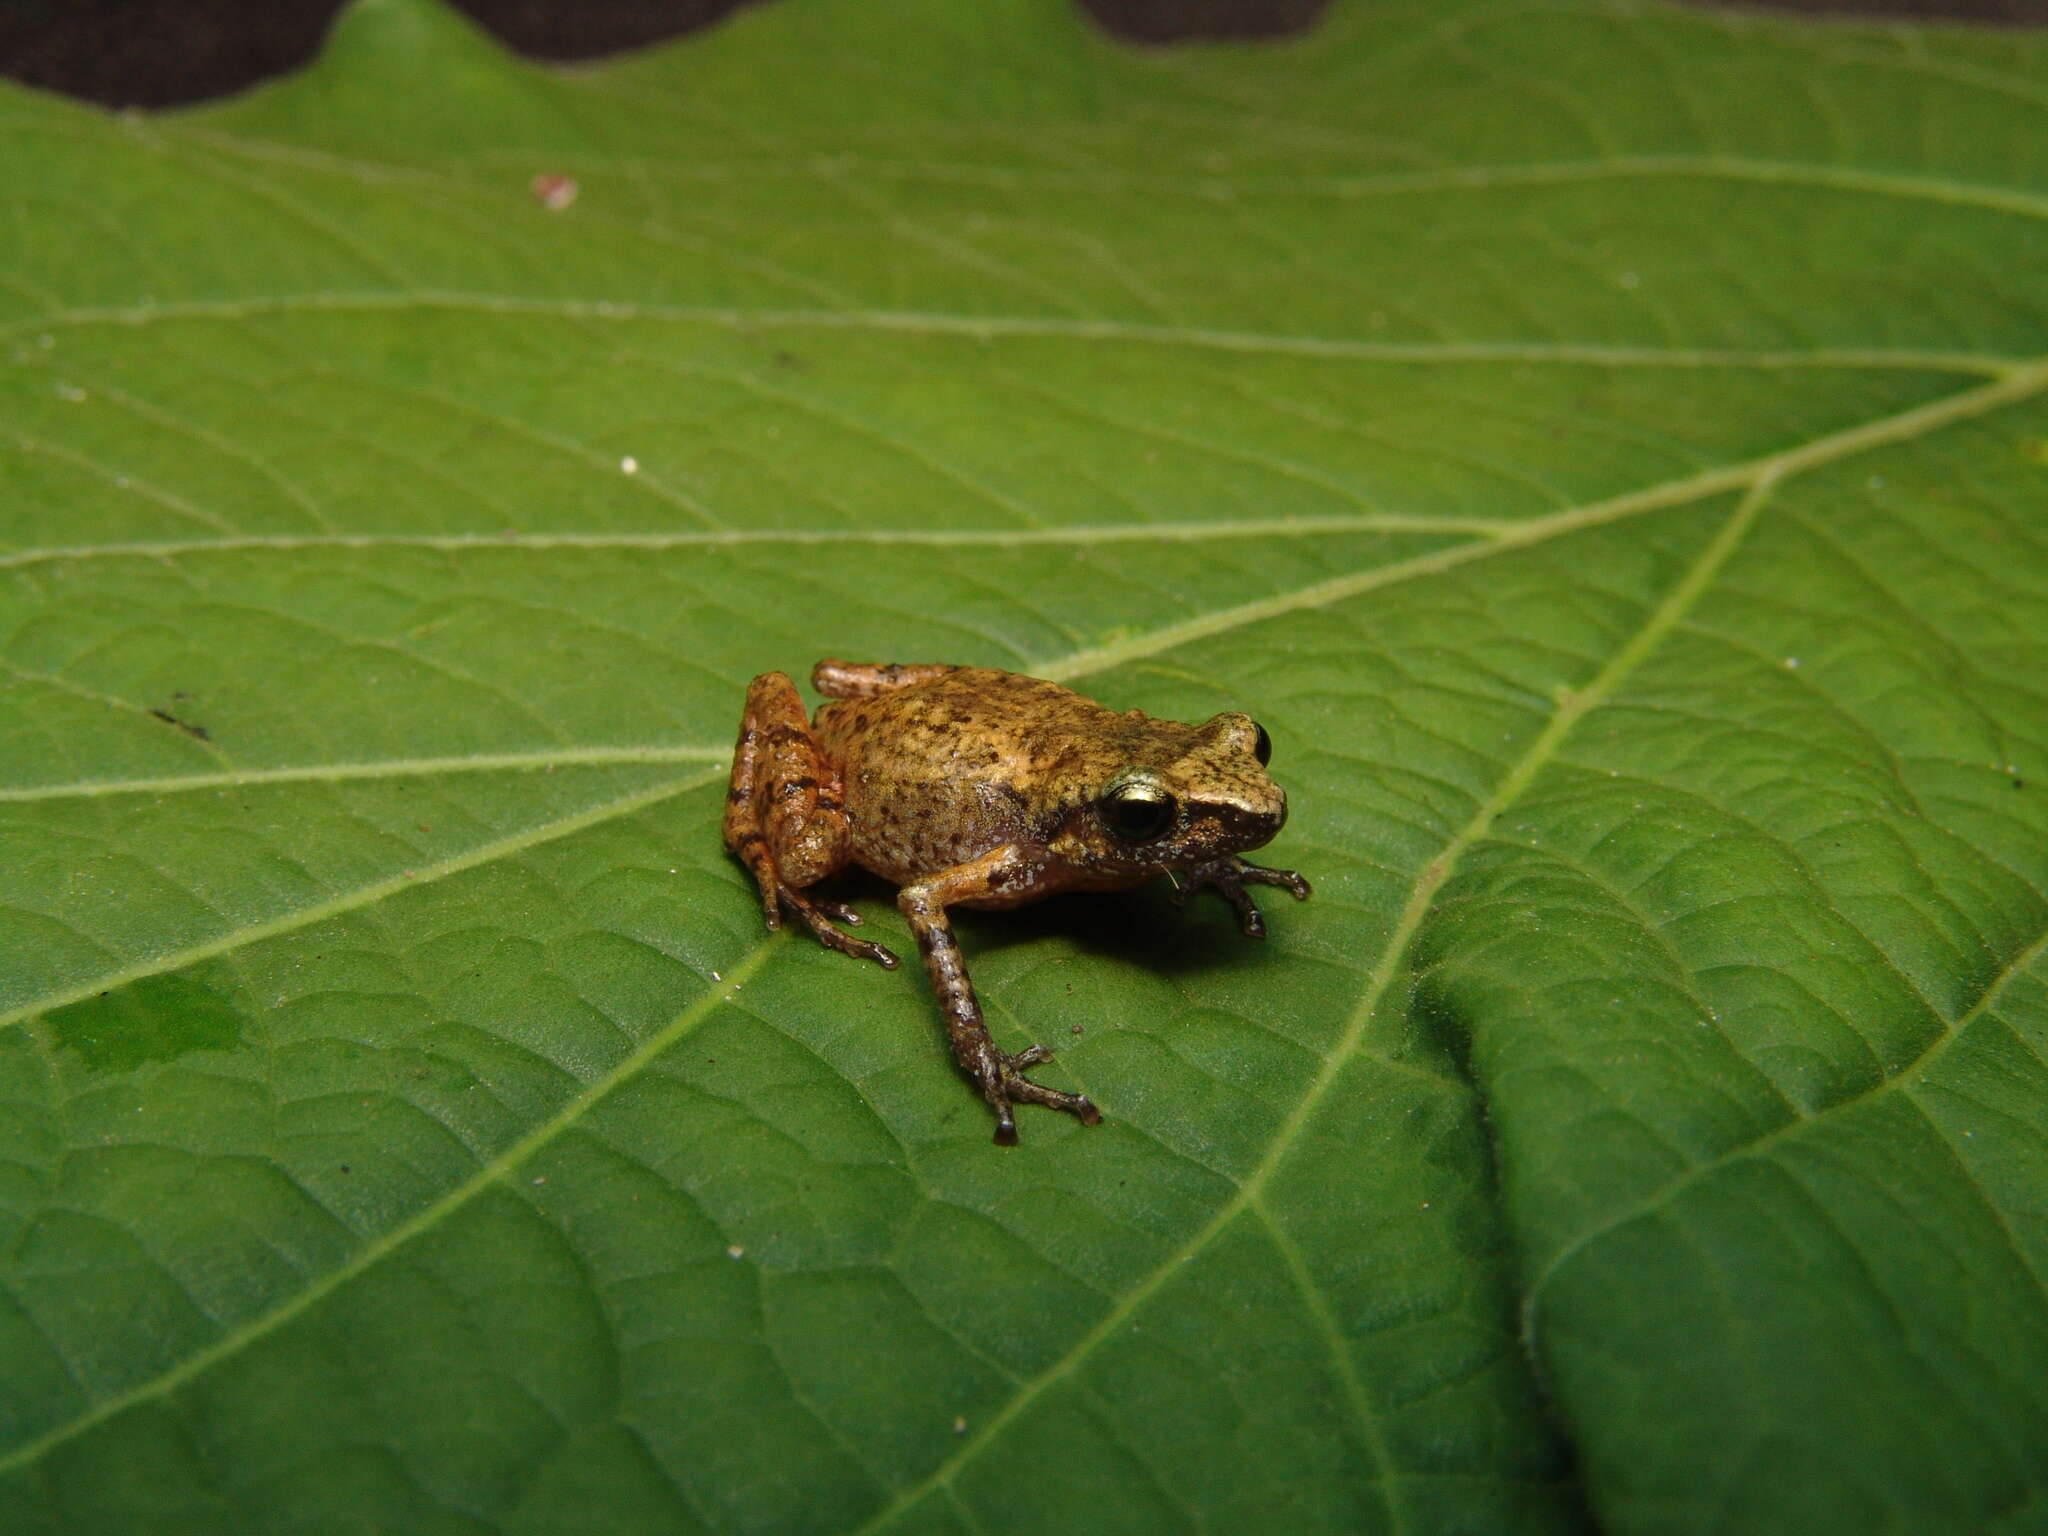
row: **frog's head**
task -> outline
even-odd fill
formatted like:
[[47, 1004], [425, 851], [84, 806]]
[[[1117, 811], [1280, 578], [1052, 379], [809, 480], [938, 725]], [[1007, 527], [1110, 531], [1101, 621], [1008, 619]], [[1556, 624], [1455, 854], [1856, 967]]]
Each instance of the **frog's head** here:
[[1118, 771], [1091, 803], [1097, 858], [1104, 865], [1129, 871], [1187, 867], [1264, 846], [1281, 830], [1287, 815], [1286, 796], [1265, 771], [1272, 750], [1266, 731], [1245, 714], [1221, 713], [1199, 727], [1179, 727], [1169, 749]]

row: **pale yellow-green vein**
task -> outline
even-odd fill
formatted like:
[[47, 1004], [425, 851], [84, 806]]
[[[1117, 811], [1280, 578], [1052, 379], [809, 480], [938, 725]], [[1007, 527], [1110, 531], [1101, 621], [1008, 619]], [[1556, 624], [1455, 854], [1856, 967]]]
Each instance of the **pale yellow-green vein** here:
[[145, 958], [42, 995], [0, 1013], [0, 1029], [16, 1025], [25, 1020], [143, 978], [181, 969], [263, 939], [298, 930], [400, 893], [647, 808], [725, 777], [720, 767], [595, 805], [581, 812], [495, 839], [389, 878], [371, 882], [258, 923], [245, 924], [188, 947]]
[[456, 756], [333, 762], [121, 779], [73, 781], [0, 788], [0, 804], [141, 794], [155, 795], [254, 788], [297, 783], [335, 783], [394, 778], [429, 778], [457, 774], [546, 771], [570, 767], [623, 766], [694, 762], [722, 764], [730, 761], [730, 747], [652, 746], [553, 747], [526, 752], [468, 754]]
[[0, 1476], [33, 1462], [53, 1448], [124, 1411], [168, 1393], [283, 1326], [416, 1237], [428, 1231], [553, 1142], [617, 1086], [631, 1079], [729, 998], [761, 968], [776, 941], [768, 937], [755, 945], [666, 1026], [648, 1037], [529, 1132], [477, 1166], [470, 1175], [406, 1219], [368, 1239], [353, 1254], [275, 1308], [248, 1319], [158, 1375], [96, 1403], [74, 1418], [0, 1457]]
[[1399, 974], [1400, 965], [1438, 893], [1464, 853], [1530, 785], [1580, 719], [1604, 701], [1673, 628], [1712, 581], [1749, 528], [1776, 478], [1768, 477], [1753, 488], [1645, 622], [1586, 687], [1561, 699], [1547, 723], [1470, 819], [1415, 876], [1406, 901], [1359, 1000], [1317, 1074], [1273, 1136], [1265, 1154], [1239, 1186], [1179, 1250], [1115, 1302], [1057, 1362], [1026, 1383], [962, 1445], [921, 1481], [907, 1487], [860, 1527], [855, 1536], [870, 1536], [935, 1488], [947, 1485], [960, 1467], [994, 1443], [1015, 1419], [1050, 1387], [1069, 1376], [1100, 1345], [1124, 1326], [1163, 1285], [1259, 1200], [1343, 1070], [1358, 1055], [1374, 1013]]

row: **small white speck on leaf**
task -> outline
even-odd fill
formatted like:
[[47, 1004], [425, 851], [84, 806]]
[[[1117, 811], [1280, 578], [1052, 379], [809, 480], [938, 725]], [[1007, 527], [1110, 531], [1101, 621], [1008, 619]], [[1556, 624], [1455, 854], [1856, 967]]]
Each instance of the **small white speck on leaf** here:
[[535, 1176], [531, 1182], [534, 1187], [539, 1187], [545, 1185], [546, 1181], [546, 1176]]
[[728, 1246], [726, 1251], [729, 1258], [737, 1260], [743, 1257], [745, 1251], [743, 1245], [735, 1243]]
[[967, 1428], [967, 1421], [964, 1416], [956, 1415], [952, 1423], [952, 1433], [956, 1436], [964, 1435]]
[[714, 970], [709, 973], [711, 979], [715, 982], [722, 981], [721, 973]]
[[638, 473], [640, 467], [637, 458], [631, 455], [624, 455], [620, 461], [620, 468], [623, 473], [630, 476]]
[[1800, 659], [1796, 657], [1786, 657], [1783, 664], [1788, 669], [1797, 669], [1800, 665]]
[[87, 394], [84, 389], [66, 382], [57, 384], [56, 391], [59, 397], [69, 403], [80, 403], [86, 400]]
[[531, 194], [548, 211], [562, 211], [574, 203], [581, 189], [575, 178], [558, 173], [537, 173], [531, 180], [529, 186]]

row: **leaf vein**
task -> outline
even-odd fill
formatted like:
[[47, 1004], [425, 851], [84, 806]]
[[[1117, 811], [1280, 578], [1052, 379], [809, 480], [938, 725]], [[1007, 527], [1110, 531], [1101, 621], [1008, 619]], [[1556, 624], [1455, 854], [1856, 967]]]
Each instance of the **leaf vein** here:
[[263, 922], [248, 924], [188, 947], [150, 957], [0, 1011], [0, 1030], [104, 991], [220, 956], [248, 943], [294, 931], [495, 860], [637, 812], [724, 777], [723, 769], [716, 769], [657, 785], [474, 847], [431, 864], [358, 887]]
[[1524, 1304], [1524, 1336], [1533, 1343], [1538, 1327], [1542, 1292], [1570, 1261], [1610, 1233], [1653, 1214], [1686, 1189], [1735, 1162], [1765, 1158], [1773, 1147], [1896, 1090], [1903, 1090], [1941, 1057], [1975, 1020], [1993, 1006], [2006, 987], [2048, 954], [2048, 929], [2021, 951], [1990, 981], [1974, 1003], [1897, 1072], [1857, 1094], [1781, 1126], [1752, 1141], [1730, 1149], [1684, 1171], [1624, 1211], [1592, 1227], [1557, 1252], [1529, 1285]]
[[993, 1443], [1000, 1433], [1049, 1387], [1072, 1374], [1093, 1351], [1124, 1325], [1184, 1262], [1206, 1249], [1263, 1192], [1345, 1066], [1363, 1049], [1370, 1019], [1395, 980], [1400, 964], [1457, 860], [1525, 790], [1578, 721], [1605, 699], [1683, 617], [1741, 541], [1776, 480], [1772, 475], [1753, 488], [1641, 627], [1588, 686], [1558, 703], [1548, 723], [1465, 825], [1416, 873], [1406, 902], [1344, 1030], [1325, 1057], [1322, 1068], [1275, 1133], [1266, 1154], [1209, 1219], [1167, 1261], [1133, 1287], [1053, 1365], [1029, 1381], [995, 1416], [925, 1479], [900, 1491], [890, 1504], [857, 1529], [855, 1536], [868, 1536]]
[[651, 321], [713, 326], [735, 331], [807, 329], [958, 337], [975, 340], [1037, 338], [1428, 366], [1504, 363], [1622, 368], [1787, 370], [1801, 368], [1952, 373], [1998, 378], [2029, 365], [2030, 359], [1965, 351], [1901, 348], [1732, 349], [1647, 347], [1590, 343], [1534, 343], [1499, 339], [1464, 342], [1395, 342], [997, 313], [957, 314], [893, 310], [780, 310], [521, 297], [450, 290], [414, 289], [402, 292], [332, 291], [236, 300], [162, 301], [123, 307], [73, 307], [0, 326], [0, 340], [65, 328], [134, 327], [183, 320], [240, 320], [309, 313], [407, 313], [423, 311], [553, 318], [588, 323], [636, 324]]
[[593, 1107], [683, 1037], [757, 972], [778, 941], [764, 938], [723, 973], [723, 981], [705, 990], [673, 1019], [531, 1131], [477, 1167], [472, 1174], [411, 1216], [363, 1244], [355, 1253], [287, 1301], [232, 1330], [155, 1377], [105, 1399], [72, 1420], [57, 1426], [0, 1458], [0, 1476], [39, 1460], [48, 1451], [127, 1409], [168, 1394], [211, 1367], [279, 1329], [379, 1261], [437, 1225], [480, 1193], [496, 1185], [580, 1120]]

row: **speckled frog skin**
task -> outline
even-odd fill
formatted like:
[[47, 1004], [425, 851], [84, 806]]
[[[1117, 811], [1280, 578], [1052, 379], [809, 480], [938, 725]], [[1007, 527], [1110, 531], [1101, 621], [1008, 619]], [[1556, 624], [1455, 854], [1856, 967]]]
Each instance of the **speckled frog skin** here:
[[1310, 887], [1297, 872], [1252, 866], [1237, 855], [1271, 841], [1285, 823], [1286, 798], [1264, 769], [1271, 750], [1264, 730], [1241, 712], [1190, 725], [1108, 710], [1050, 681], [990, 669], [946, 666], [818, 662], [811, 683], [829, 700], [810, 721], [787, 674], [763, 673], [748, 688], [723, 825], [724, 843], [755, 875], [768, 928], [777, 929], [786, 908], [826, 946], [894, 968], [895, 955], [842, 929], [860, 922], [850, 909], [805, 895], [806, 889], [852, 861], [893, 882], [940, 1002], [955, 1060], [995, 1110], [997, 1143], [1015, 1144], [1013, 1104], [1026, 1101], [1064, 1110], [1093, 1125], [1100, 1114], [1086, 1097], [1042, 1087], [1023, 1074], [1052, 1055], [1042, 1044], [1011, 1055], [994, 1047], [946, 914], [947, 907], [1010, 908], [1065, 890], [1129, 888], [1162, 873], [1178, 872], [1176, 899], [1207, 885], [1231, 901], [1246, 936], [1263, 937], [1264, 922], [1245, 886], [1270, 883], [1306, 899]]

